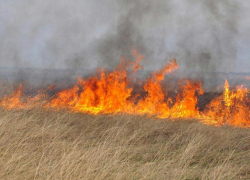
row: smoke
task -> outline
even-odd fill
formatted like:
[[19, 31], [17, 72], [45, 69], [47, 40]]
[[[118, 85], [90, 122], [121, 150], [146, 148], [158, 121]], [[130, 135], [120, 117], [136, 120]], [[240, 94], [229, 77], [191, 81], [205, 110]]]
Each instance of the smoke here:
[[104, 37], [104, 41], [99, 44], [101, 48], [102, 58], [107, 64], [118, 56], [124, 54], [128, 55], [131, 48], [137, 48], [145, 55], [148, 68], [159, 68], [167, 56], [177, 53], [178, 59], [183, 70], [196, 71], [235, 71], [237, 56], [237, 41], [239, 34], [238, 29], [240, 18], [240, 4], [236, 2], [227, 0], [221, 1], [212, 0], [208, 1], [207, 0], [197, 1], [193, 0], [185, 1], [181, 0], [169, 1], [156, 0], [158, 1], [137, 0], [139, 1], [122, 1], [120, 4], [121, 9], [116, 33]]
[[246, 48], [250, 41], [249, 28], [250, 2], [246, 1], [232, 0], [154, 0], [110, 0], [102, 1], [94, 0], [90, 1], [84, 0], [2, 0], [0, 4], [0, 67], [52, 69], [94, 69], [98, 67], [112, 68], [120, 62], [121, 55], [132, 59], [131, 53], [133, 49], [137, 49], [145, 57], [144, 64], [146, 70], [154, 70], [165, 64], [167, 57], [177, 57], [181, 71], [216, 72], [247, 72], [250, 67], [249, 59], [250, 55]]

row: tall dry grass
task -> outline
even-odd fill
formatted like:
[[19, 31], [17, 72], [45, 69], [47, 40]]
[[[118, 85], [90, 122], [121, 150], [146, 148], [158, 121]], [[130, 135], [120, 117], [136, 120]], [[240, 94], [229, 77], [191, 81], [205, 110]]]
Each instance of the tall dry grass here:
[[54, 112], [44, 111], [40, 109], [33, 109], [35, 110], [9, 111], [0, 110], [0, 179], [6, 180], [25, 179], [53, 179], [58, 180], [63, 179], [67, 180], [76, 179], [94, 179], [98, 180], [103, 179], [157, 179], [176, 180], [181, 179], [185, 180], [216, 179], [220, 180], [227, 179], [250, 179], [250, 130], [230, 127], [217, 127], [207, 126], [195, 121], [187, 121], [181, 120], [176, 122], [155, 120], [143, 117], [131, 116], [95, 116], [80, 114], [73, 114], [65, 112]]

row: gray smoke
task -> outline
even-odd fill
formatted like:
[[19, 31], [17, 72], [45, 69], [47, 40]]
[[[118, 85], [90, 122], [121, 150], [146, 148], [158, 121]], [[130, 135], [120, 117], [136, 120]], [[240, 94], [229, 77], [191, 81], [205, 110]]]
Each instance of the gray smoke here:
[[154, 70], [165, 64], [167, 57], [176, 57], [182, 71], [216, 72], [247, 72], [250, 68], [250, 54], [246, 47], [250, 45], [250, 2], [241, 0], [153, 0], [108, 0], [104, 1], [96, 0], [1, 0], [0, 5], [0, 67], [52, 69], [94, 69], [98, 67], [112, 68], [120, 62], [121, 56], [132, 58], [131, 53], [134, 48], [145, 57], [143, 64], [146, 70]]

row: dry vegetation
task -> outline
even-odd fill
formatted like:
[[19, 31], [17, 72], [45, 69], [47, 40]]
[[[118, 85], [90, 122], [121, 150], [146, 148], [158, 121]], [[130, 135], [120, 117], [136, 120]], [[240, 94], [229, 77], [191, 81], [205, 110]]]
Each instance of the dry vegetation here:
[[8, 111], [0, 110], [0, 179], [8, 180], [23, 179], [53, 179], [57, 180], [64, 179], [68, 180], [73, 179], [130, 179], [166, 179], [170, 180], [181, 179], [185, 180], [216, 179], [246, 179], [250, 178], [250, 130], [230, 127], [214, 127], [204, 125], [195, 121], [167, 121], [153, 120], [145, 117], [129, 116], [95, 116], [80, 114], [73, 114], [65, 112], [50, 112], [38, 109], [34, 110]]

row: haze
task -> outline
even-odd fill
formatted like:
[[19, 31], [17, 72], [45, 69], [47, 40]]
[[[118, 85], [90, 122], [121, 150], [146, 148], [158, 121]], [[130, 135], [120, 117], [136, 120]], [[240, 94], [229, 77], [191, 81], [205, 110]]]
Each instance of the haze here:
[[119, 64], [122, 55], [131, 58], [132, 50], [136, 49], [145, 57], [143, 64], [146, 70], [154, 70], [165, 64], [168, 58], [177, 58], [181, 70], [185, 71], [224, 72], [250, 72], [250, 51], [248, 50], [250, 43], [250, 1], [236, 0], [158, 0], [154, 1], [146, 0], [109, 0], [103, 1], [93, 0], [89, 1], [85, 0], [1, 0], [0, 4], [0, 67], [52, 69], [94, 69], [98, 67], [112, 68]]

